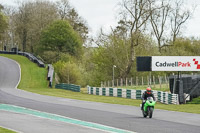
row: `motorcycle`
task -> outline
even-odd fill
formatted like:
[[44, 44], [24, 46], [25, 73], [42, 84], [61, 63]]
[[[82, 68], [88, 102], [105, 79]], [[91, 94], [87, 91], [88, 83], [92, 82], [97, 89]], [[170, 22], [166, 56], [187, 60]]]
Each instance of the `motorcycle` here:
[[156, 101], [154, 101], [152, 97], [147, 97], [147, 99], [142, 110], [143, 116], [143, 117], [147, 118], [145, 117], [149, 116], [149, 118], [152, 118], [154, 107], [156, 103]]

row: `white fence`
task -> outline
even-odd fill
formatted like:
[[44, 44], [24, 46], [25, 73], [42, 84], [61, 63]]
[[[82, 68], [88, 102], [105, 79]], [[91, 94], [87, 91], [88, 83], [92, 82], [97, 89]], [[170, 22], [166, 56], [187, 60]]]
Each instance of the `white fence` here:
[[[112, 88], [104, 87], [92, 87], [88, 86], [87, 88], [88, 92], [88, 94], [95, 95], [112, 96], [116, 97], [120, 97], [134, 99], [141, 99], [141, 97], [145, 90], [141, 90], [127, 89]], [[156, 101], [166, 104], [179, 104], [178, 98], [178, 94], [171, 94], [167, 92], [157, 91], [153, 91], [153, 93], [156, 99]]]

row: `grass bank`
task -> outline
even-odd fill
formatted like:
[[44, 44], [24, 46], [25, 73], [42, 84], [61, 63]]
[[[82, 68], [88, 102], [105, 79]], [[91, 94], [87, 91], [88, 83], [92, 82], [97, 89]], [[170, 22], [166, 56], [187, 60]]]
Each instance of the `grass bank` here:
[[15, 132], [10, 130], [0, 127], [0, 133], [17, 133]]
[[19, 88], [25, 90], [31, 89], [32, 88], [36, 89], [47, 88], [48, 84], [47, 80], [45, 80], [47, 75], [47, 70], [43, 68], [38, 67], [37, 64], [30, 61], [26, 57], [18, 55], [14, 55], [0, 54], [0, 56], [2, 56], [7, 57], [16, 61], [20, 64], [21, 70], [21, 81], [18, 87]]
[[[47, 74], [47, 69], [43, 68], [40, 68], [35, 64], [31, 62], [25, 57], [17, 55], [0, 55], [0, 56], [4, 56], [12, 59], [17, 61], [20, 65], [22, 70], [22, 74], [21, 81], [18, 87], [20, 89], [40, 94], [45, 95], [75, 99], [88, 101], [101, 102], [115, 104], [127, 105], [134, 106], [139, 106], [141, 102], [141, 100], [137, 100], [129, 99], [114, 97], [99, 96], [91, 95], [87, 94], [85, 88], [82, 88], [80, 93], [64, 90], [52, 88], [48, 88], [48, 83], [46, 79], [45, 81]], [[199, 104], [195, 104], [175, 105], [167, 105], [159, 103], [157, 103], [156, 106], [157, 109], [163, 109], [167, 110], [184, 112], [193, 113], [199, 113], [200, 115], [200, 108]]]

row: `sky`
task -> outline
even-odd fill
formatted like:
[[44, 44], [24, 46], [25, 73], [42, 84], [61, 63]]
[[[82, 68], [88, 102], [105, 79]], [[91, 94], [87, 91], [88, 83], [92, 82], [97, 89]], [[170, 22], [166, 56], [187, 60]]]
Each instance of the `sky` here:
[[[80, 16], [86, 20], [90, 29], [90, 35], [91, 35], [95, 36], [100, 30], [100, 28], [102, 28], [106, 31], [110, 31], [110, 27], [115, 27], [117, 24], [117, 13], [118, 6], [117, 6], [120, 1], [121, 0], [69, 0], [69, 1], [74, 8], [76, 9]], [[191, 37], [192, 36], [200, 38], [200, 0], [186, 0], [187, 2], [187, 4], [191, 9], [192, 5], [196, 5], [197, 6], [195, 11], [192, 17], [185, 25], [184, 30], [182, 30], [182, 34], [187, 37]], [[0, 0], [1, 5], [2, 4], [11, 5], [15, 5], [15, 2], [18, 0]], [[50, 0], [53, 1], [57, 1], [55, 0]]]
[[115, 26], [117, 25], [116, 16], [115, 11], [116, 13], [118, 2], [119, 4], [119, 0], [70, 0], [70, 2], [76, 9], [80, 15], [81, 16], [88, 22], [89, 26], [91, 29], [92, 34], [97, 34], [95, 33], [99, 32], [101, 27], [105, 30], [111, 29], [110, 28], [110, 26]]

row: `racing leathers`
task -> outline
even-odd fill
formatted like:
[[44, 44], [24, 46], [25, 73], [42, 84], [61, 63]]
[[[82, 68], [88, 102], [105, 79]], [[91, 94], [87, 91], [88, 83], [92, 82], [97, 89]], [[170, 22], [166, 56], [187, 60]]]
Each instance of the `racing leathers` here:
[[142, 96], [141, 98], [142, 100], [142, 105], [141, 110], [143, 110], [144, 105], [147, 99], [147, 97], [152, 97], [155, 102], [155, 98], [153, 92], [152, 94], [152, 90], [150, 94], [147, 93], [147, 91], [145, 91]]

